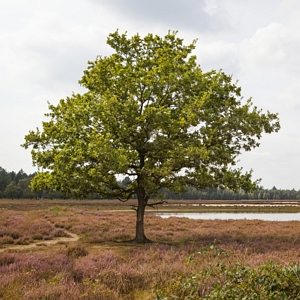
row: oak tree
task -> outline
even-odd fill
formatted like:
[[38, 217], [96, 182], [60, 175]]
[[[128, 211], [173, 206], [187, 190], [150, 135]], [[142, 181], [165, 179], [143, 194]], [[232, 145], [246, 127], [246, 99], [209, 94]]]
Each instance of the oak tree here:
[[[277, 132], [280, 127], [277, 114], [262, 111], [252, 104], [251, 99], [244, 101], [241, 95], [241, 88], [227, 75], [221, 71], [203, 72], [197, 62], [196, 56], [192, 54], [197, 41], [187, 45], [177, 36], [177, 32], [169, 32], [165, 37], [149, 34], [143, 38], [138, 33], [131, 38], [116, 31], [108, 36], [107, 42], [113, 50], [113, 54], [88, 62], [88, 67], [79, 83], [88, 90], [83, 94], [74, 94], [62, 100], [56, 105], [49, 104], [49, 112], [45, 115], [51, 119], [43, 123], [41, 130], [30, 131], [25, 138], [24, 148], [32, 147], [32, 161], [40, 170], [31, 183], [33, 189], [51, 188], [70, 195], [83, 196], [96, 192], [102, 196], [110, 196], [125, 201], [135, 196], [137, 200], [136, 233], [134, 241], [141, 243], [148, 241], [144, 233], [144, 214], [146, 206], [159, 202], [160, 192], [163, 188], [182, 193], [188, 185], [198, 188], [217, 187], [250, 191], [256, 188], [257, 183], [251, 179], [251, 171], [243, 173], [242, 169], [235, 167], [239, 155], [243, 151], [248, 151], [258, 146], [263, 133]], [[128, 176], [126, 186], [117, 180]]]

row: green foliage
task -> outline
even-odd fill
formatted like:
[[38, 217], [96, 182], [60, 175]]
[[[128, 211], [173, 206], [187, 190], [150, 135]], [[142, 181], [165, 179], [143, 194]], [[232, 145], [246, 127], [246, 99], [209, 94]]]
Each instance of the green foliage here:
[[200, 249], [194, 253], [190, 255], [187, 261], [187, 263], [191, 263], [194, 259], [196, 255], [197, 256], [209, 253], [212, 257], [221, 257], [219, 256], [229, 257], [230, 255], [228, 252], [217, 246], [217, 242], [215, 240], [214, 243]]
[[[158, 194], [161, 187], [178, 192], [182, 192], [187, 184], [198, 188], [211, 187], [251, 190], [257, 186], [252, 182], [250, 173], [243, 174], [241, 170], [232, 168], [236, 163], [237, 156], [244, 150], [248, 151], [257, 146], [263, 132], [269, 133], [280, 130], [277, 115], [268, 112], [264, 114], [249, 100], [242, 104], [241, 88], [232, 82], [232, 78], [221, 71], [202, 72], [192, 52], [195, 48], [195, 41], [187, 46], [183, 45], [183, 40], [177, 37], [176, 32], [169, 32], [164, 38], [150, 34], [142, 39], [138, 34], [130, 38], [117, 31], [109, 35], [107, 42], [116, 52], [108, 57], [98, 57], [94, 62], [90, 62], [80, 82], [89, 91], [81, 96], [77, 94], [60, 101], [57, 106], [49, 105], [49, 113], [50, 121], [43, 123], [43, 130], [31, 131], [26, 137], [25, 148], [32, 146], [33, 163], [43, 170], [32, 180], [32, 186], [36, 189], [54, 188], [65, 193], [80, 196], [96, 192], [100, 195], [112, 195], [126, 200], [141, 191], [146, 202], [149, 197]], [[130, 177], [130, 183], [126, 186], [120, 186], [116, 179], [119, 174]]]
[[203, 199], [206, 200], [284, 200], [288, 199], [295, 200], [300, 199], [300, 190], [296, 191], [295, 189], [290, 190], [274, 189], [265, 189], [261, 187], [254, 191], [250, 193], [246, 193], [242, 190], [241, 190], [235, 192], [229, 189], [209, 188], [198, 190], [187, 185], [185, 193], [176, 193], [172, 192], [167, 189], [162, 190], [165, 199], [184, 200], [184, 199], [193, 200]]
[[[240, 263], [233, 265], [225, 265], [223, 262], [216, 265], [209, 265], [209, 267], [200, 271], [196, 271], [191, 275], [180, 274], [177, 278], [171, 280], [167, 286], [157, 291], [157, 300], [179, 299], [183, 300], [202, 299], [212, 300], [233, 299], [263, 299], [265, 300], [300, 299], [300, 266], [296, 264], [285, 266], [271, 262], [254, 268]], [[208, 252], [215, 257], [225, 255], [229, 258], [230, 254], [214, 245], [210, 245], [201, 249], [189, 257], [188, 263], [192, 262], [195, 255], [200, 255]]]
[[220, 267], [225, 278], [225, 282], [217, 282], [212, 290], [205, 299], [275, 299], [282, 300], [285, 299], [300, 299], [300, 284], [299, 280], [300, 274], [300, 266], [295, 264], [288, 267], [281, 266], [270, 261], [268, 264], [253, 268], [239, 264], [235, 266], [227, 268], [223, 266]]
[[7, 185], [5, 189], [4, 194], [7, 198], [15, 199], [16, 198], [20, 198], [22, 192], [21, 191], [17, 186], [15, 182], [13, 181]]
[[8, 184], [13, 180], [11, 175], [13, 174], [8, 173], [6, 170], [1, 167], [0, 168], [0, 191], [4, 192], [5, 189]]
[[8, 197], [9, 198], [34, 198], [36, 194], [29, 189], [30, 179], [36, 174], [28, 175], [21, 169], [18, 173], [13, 172], [8, 172], [0, 166], [0, 198]]

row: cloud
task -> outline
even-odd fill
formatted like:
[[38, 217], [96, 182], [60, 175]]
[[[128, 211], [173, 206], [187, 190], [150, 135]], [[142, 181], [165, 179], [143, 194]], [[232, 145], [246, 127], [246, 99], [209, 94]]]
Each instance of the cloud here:
[[245, 68], [250, 69], [258, 67], [273, 70], [281, 68], [285, 69], [290, 72], [296, 73], [300, 75], [300, 71], [299, 58], [297, 54], [300, 50], [300, 39], [299, 32], [293, 32], [293, 26], [285, 25], [278, 23], [273, 23], [265, 27], [258, 30], [255, 35], [243, 42], [241, 48], [241, 53], [242, 67]]
[[[20, 97], [26, 101], [26, 95], [31, 95], [33, 99], [36, 95], [46, 94], [56, 96], [58, 100], [74, 91], [81, 90], [77, 82], [81, 77], [85, 68], [86, 70], [88, 60], [94, 60], [98, 54], [109, 54], [109, 48], [106, 44], [106, 38], [109, 31], [106, 26], [111, 26], [110, 15], [105, 13], [99, 24], [99, 15], [104, 12], [100, 7], [79, 1], [72, 2], [72, 14], [65, 10], [63, 6], [54, 0], [53, 7], [48, 3], [44, 6], [35, 1], [31, 1], [32, 11], [26, 10], [24, 16], [20, 10], [14, 10], [13, 20], [8, 24], [18, 23], [18, 25], [7, 26], [5, 31], [0, 31], [1, 44], [0, 49], [0, 87], [3, 95], [4, 93], [14, 101], [20, 102]], [[105, 26], [99, 26], [104, 20]], [[48, 96], [44, 101], [49, 100]], [[4, 21], [0, 21], [1, 26]]]
[[[300, 93], [299, 89], [300, 83], [300, 77], [294, 76], [294, 78], [291, 78], [284, 86], [280, 91], [277, 96], [276, 100], [280, 103], [284, 104], [283, 108], [284, 108], [283, 112], [286, 114], [291, 116], [295, 113], [297, 113], [298, 114], [293, 117], [297, 118], [300, 110]], [[292, 123], [293, 119], [287, 117], [288, 123]], [[296, 127], [292, 124], [290, 124], [290, 128]]]
[[[300, 53], [300, 33], [298, 29], [300, 26], [300, 20], [292, 18], [290, 20], [280, 23], [274, 22], [265, 27], [258, 29], [253, 36], [241, 42], [239, 48], [239, 57], [240, 69], [243, 70], [243, 74], [247, 81], [252, 83], [253, 90], [255, 95], [263, 94], [268, 91], [267, 97], [264, 101], [264, 105], [268, 106], [274, 110], [279, 111], [281, 116], [286, 117], [288, 114], [293, 115], [293, 111], [300, 111], [299, 91], [300, 77], [300, 58], [298, 54]], [[296, 129], [288, 122], [287, 122], [290, 133]], [[300, 5], [297, 11], [300, 12]]]
[[230, 74], [234, 74], [238, 73], [239, 68], [238, 57], [238, 49], [234, 43], [227, 43], [223, 41], [214, 41], [214, 42], [199, 44], [196, 50], [198, 61], [204, 71], [209, 71], [212, 69], [218, 70], [222, 69], [225, 73]]
[[249, 68], [253, 68], [258, 66], [268, 68], [275, 68], [283, 64], [286, 59], [286, 53], [282, 44], [282, 43], [285, 38], [285, 29], [283, 25], [277, 23], [273, 23], [265, 27], [260, 29], [256, 32], [254, 36], [247, 40], [243, 43], [241, 48], [242, 52], [241, 55], [243, 62], [243, 67]]
[[210, 32], [216, 32], [223, 31], [229, 28], [229, 22], [221, 15], [212, 14], [207, 11], [207, 1], [203, 0], [187, 0], [183, 1], [179, 0], [150, 0], [141, 1], [139, 0], [129, 0], [125, 1], [121, 0], [89, 0], [103, 6], [128, 18], [138, 20], [142, 22], [150, 22], [156, 24], [158, 23], [174, 27], [168, 29], [175, 30], [186, 28], [196, 30], [203, 33]]
[[45, 120], [44, 114], [47, 110], [47, 100], [56, 105], [60, 98], [64, 98], [73, 92], [81, 92], [82, 88], [77, 83], [87, 65], [87, 60], [93, 60], [99, 54], [109, 54], [109, 48], [105, 43], [110, 26], [114, 27], [110, 13], [104, 13], [103, 9], [86, 1], [76, 0], [72, 1], [68, 0], [63, 2], [56, 0], [50, 2], [31, 0], [25, 3], [14, 0], [0, 2], [0, 33], [1, 42], [0, 47], [0, 77], [1, 103], [0, 118], [3, 124], [0, 134], [0, 140], [5, 141], [0, 148], [1, 167], [17, 170], [21, 168], [33, 171], [29, 151], [25, 152], [20, 146], [29, 130], [41, 125], [41, 120]]

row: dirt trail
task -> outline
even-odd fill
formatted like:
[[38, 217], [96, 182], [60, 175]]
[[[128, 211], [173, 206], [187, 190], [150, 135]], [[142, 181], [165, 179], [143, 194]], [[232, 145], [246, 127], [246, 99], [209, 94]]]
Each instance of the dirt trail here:
[[51, 240], [40, 240], [30, 244], [26, 245], [11, 245], [4, 248], [0, 249], [0, 253], [9, 250], [25, 250], [37, 247], [53, 245], [58, 243], [75, 242], [79, 240], [79, 236], [66, 230], [63, 231], [71, 237], [58, 237]]

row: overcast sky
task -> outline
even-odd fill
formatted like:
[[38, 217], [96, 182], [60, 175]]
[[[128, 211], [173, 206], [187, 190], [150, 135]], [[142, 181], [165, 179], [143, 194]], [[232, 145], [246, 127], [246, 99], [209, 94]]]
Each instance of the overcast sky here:
[[41, 126], [41, 122], [46, 119], [43, 114], [48, 111], [47, 100], [53, 105], [73, 92], [85, 92], [77, 83], [87, 66], [87, 61], [95, 59], [97, 55], [110, 55], [110, 48], [106, 44], [107, 35], [117, 29], [122, 33], [127, 31], [129, 36], [138, 32], [143, 36], [150, 32], [155, 34], [164, 35], [170, 30], [179, 30], [178, 36], [184, 39], [187, 44], [197, 37], [198, 41], [195, 53], [203, 70], [222, 69], [238, 81], [245, 99], [252, 97], [255, 105], [265, 110], [279, 113], [282, 128], [279, 133], [264, 136], [261, 141], [261, 146], [242, 156], [240, 164], [246, 170], [253, 169], [254, 179], [262, 178], [261, 185], [267, 188], [300, 189], [300, 58], [300, 0], [294, 0], [49, 0], [0, 0], [0, 7], [0, 141], [0, 166], [9, 171], [17, 171], [22, 169], [29, 174], [37, 170], [32, 165], [30, 151], [19, 147], [24, 141], [24, 136], [31, 130]]

